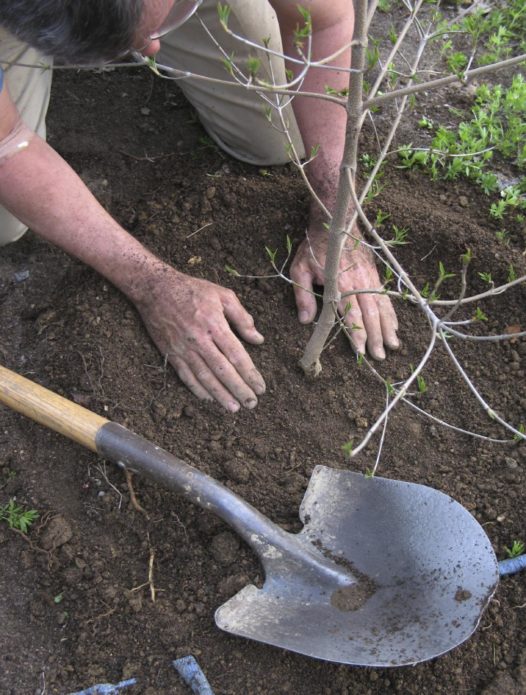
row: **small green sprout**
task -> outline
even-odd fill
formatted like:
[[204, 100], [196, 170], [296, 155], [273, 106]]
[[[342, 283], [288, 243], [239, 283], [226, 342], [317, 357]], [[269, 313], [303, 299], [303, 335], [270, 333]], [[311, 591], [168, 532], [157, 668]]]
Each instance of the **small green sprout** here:
[[228, 4], [217, 3], [217, 10], [220, 23], [224, 30], [228, 30], [228, 24], [231, 8]]
[[375, 225], [376, 226], [378, 227], [382, 225], [386, 220], [390, 218], [390, 213], [385, 212], [381, 210], [378, 210], [376, 214]]
[[353, 447], [353, 441], [351, 438], [349, 441], [344, 444], [343, 444], [341, 448], [344, 453], [345, 456], [349, 457], [352, 455]]
[[525, 549], [525, 546], [523, 542], [519, 540], [514, 540], [512, 543], [511, 548], [505, 546], [504, 549], [509, 558], [515, 558], [523, 554]]
[[494, 284], [491, 273], [487, 272], [479, 272], [478, 274], [481, 279], [485, 282], [492, 285]]
[[517, 428], [517, 429], [520, 434], [515, 434], [513, 437], [514, 441], [523, 441], [525, 438], [526, 431], [526, 427], [522, 422]]
[[234, 277], [240, 277], [240, 273], [234, 268], [232, 266], [226, 265], [225, 264], [224, 269], [229, 275], [230, 275]]
[[488, 321], [488, 318], [486, 314], [479, 308], [481, 307], [476, 307], [475, 313], [473, 317], [474, 322], [475, 321]]
[[33, 509], [25, 510], [21, 507], [17, 505], [14, 499], [10, 499], [6, 505], [0, 505], [0, 521], [5, 521], [11, 529], [17, 530], [26, 535], [30, 527], [39, 516], [39, 512]]
[[429, 130], [433, 130], [435, 126], [434, 125], [433, 121], [425, 116], [423, 116], [418, 122], [419, 127]]

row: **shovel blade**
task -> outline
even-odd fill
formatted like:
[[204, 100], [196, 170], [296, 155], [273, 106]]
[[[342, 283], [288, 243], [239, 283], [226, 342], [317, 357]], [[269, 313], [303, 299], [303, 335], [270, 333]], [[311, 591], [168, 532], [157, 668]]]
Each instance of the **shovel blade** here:
[[498, 583], [498, 565], [491, 545], [483, 529], [469, 512], [447, 495], [426, 486], [375, 477], [368, 480], [360, 474], [319, 466], [314, 471], [300, 509], [304, 528], [296, 537], [299, 544], [349, 570], [357, 581], [351, 586], [329, 585], [325, 576], [317, 577], [311, 566], [302, 572], [294, 561], [290, 563], [290, 571], [285, 571], [282, 558], [277, 572], [270, 563], [265, 563], [266, 580], [261, 590], [250, 584], [219, 608], [215, 617], [217, 626], [231, 633], [317, 658], [340, 663], [381, 667], [413, 664], [441, 655], [466, 640], [476, 628], [482, 614]]

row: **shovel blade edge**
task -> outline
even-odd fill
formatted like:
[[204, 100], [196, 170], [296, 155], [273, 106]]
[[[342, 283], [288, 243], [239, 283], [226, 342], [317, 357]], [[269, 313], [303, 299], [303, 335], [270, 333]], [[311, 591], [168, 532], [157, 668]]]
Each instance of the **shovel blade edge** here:
[[474, 632], [498, 582], [498, 567], [496, 558], [486, 533], [467, 510], [447, 495], [423, 485], [381, 478], [366, 478], [360, 474], [318, 466], [314, 471], [300, 509], [304, 527], [297, 537], [298, 542], [348, 568], [359, 581], [347, 590], [328, 586], [325, 576], [317, 581], [314, 572], [298, 573], [297, 564], [291, 563], [290, 572], [283, 571], [283, 561], [277, 574], [271, 564], [265, 564], [266, 578], [263, 588], [247, 586], [218, 609], [215, 616], [216, 625], [227, 632], [317, 658], [345, 664], [388, 667], [413, 664], [441, 655], [465, 641]]

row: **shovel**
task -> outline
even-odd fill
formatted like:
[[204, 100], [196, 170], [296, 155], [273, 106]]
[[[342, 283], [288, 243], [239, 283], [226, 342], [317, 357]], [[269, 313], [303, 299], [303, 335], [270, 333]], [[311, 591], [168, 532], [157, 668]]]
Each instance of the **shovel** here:
[[260, 558], [266, 578], [262, 589], [250, 584], [216, 610], [215, 621], [219, 628], [228, 632], [313, 657], [339, 663], [379, 667], [409, 665], [441, 655], [466, 640], [473, 632], [498, 583], [498, 565], [489, 540], [478, 522], [461, 505], [446, 495], [427, 486], [375, 477], [369, 479], [357, 473], [320, 466], [315, 467], [298, 514], [304, 525], [299, 534], [287, 533], [238, 496], [212, 478], [123, 427], [93, 413], [0, 366], [0, 401], [34, 420], [70, 438], [124, 468], [147, 475], [219, 517], [233, 528]]

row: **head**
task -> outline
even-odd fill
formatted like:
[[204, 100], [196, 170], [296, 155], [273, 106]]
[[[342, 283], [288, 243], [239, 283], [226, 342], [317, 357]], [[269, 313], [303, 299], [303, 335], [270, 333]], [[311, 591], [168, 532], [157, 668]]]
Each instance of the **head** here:
[[0, 24], [17, 37], [43, 52], [63, 62], [78, 64], [99, 63], [115, 59], [131, 50], [141, 51], [146, 55], [152, 55], [159, 50], [159, 36], [184, 22], [195, 10], [200, 3], [193, 0], [0, 0]]

